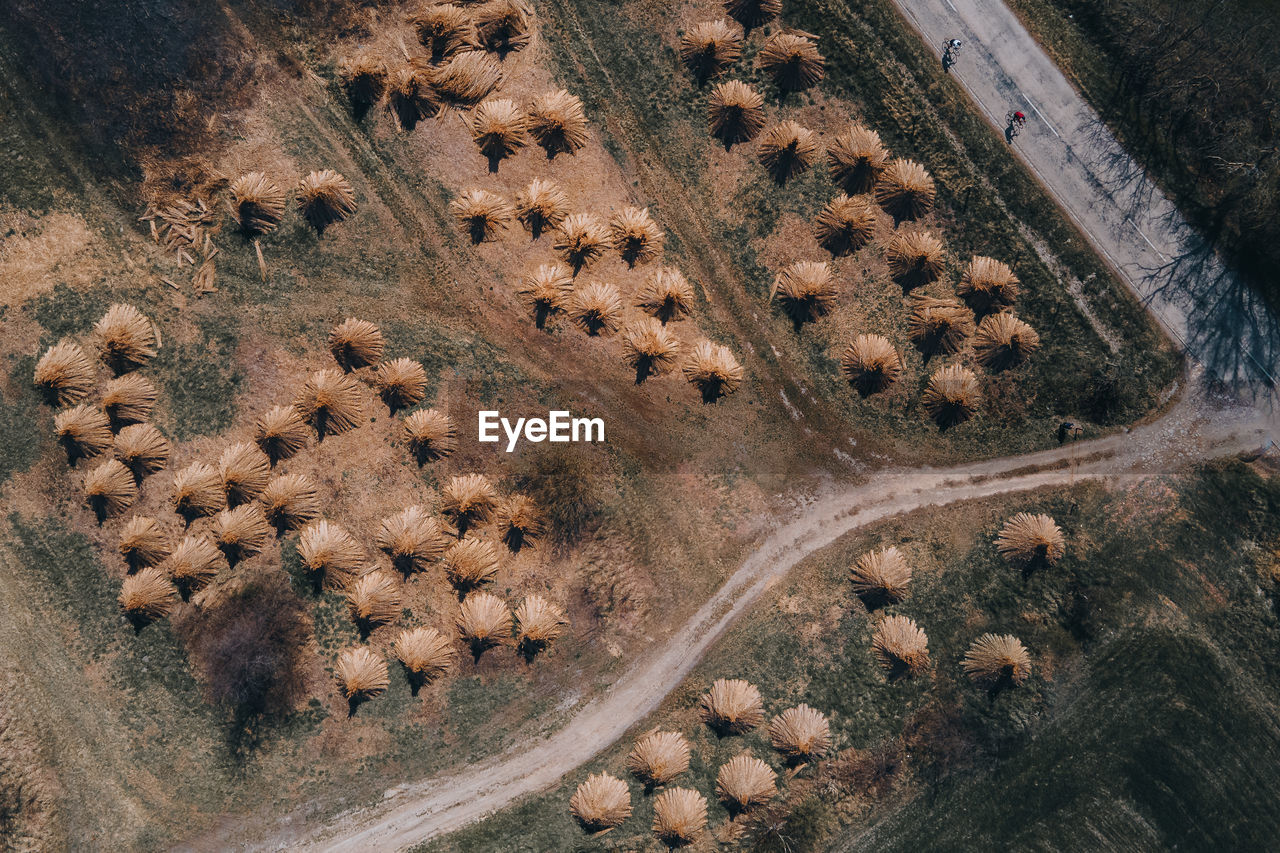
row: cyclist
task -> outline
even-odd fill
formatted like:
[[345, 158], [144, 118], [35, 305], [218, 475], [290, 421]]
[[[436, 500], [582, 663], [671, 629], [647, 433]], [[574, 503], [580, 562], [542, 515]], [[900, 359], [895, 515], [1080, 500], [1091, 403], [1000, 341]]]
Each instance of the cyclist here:
[[1026, 122], [1026, 115], [1020, 111], [1009, 111], [1006, 115], [1007, 126], [1005, 131], [1007, 139], [1011, 141], [1023, 128]]
[[952, 38], [946, 43], [946, 47], [943, 56], [943, 62], [944, 70], [950, 68], [955, 62], [958, 54], [961, 48], [961, 41], [956, 38]]

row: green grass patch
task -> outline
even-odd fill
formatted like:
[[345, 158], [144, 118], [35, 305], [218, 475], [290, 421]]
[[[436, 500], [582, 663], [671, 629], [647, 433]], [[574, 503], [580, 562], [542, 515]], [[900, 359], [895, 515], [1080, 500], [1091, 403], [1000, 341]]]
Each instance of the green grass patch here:
[[[808, 560], [732, 628], [686, 681], [614, 748], [567, 777], [555, 790], [528, 799], [482, 823], [419, 848], [432, 853], [485, 850], [634, 850], [646, 845], [652, 802], [625, 773], [622, 761], [634, 738], [656, 725], [683, 731], [694, 746], [691, 770], [678, 781], [712, 800], [710, 823], [717, 828], [727, 815], [713, 799], [718, 766], [744, 748], [780, 767], [762, 732], [719, 740], [697, 721], [697, 697], [718, 677], [745, 677], [760, 686], [768, 715], [803, 701], [828, 713], [837, 749], [896, 749], [898, 766], [884, 791], [850, 790], [830, 761], [781, 786], [790, 808], [794, 850], [824, 849], [842, 834], [849, 849], [1061, 849], [1085, 845], [1111, 849], [1259, 849], [1277, 826], [1270, 804], [1280, 792], [1280, 708], [1273, 699], [1280, 684], [1277, 587], [1266, 564], [1280, 537], [1280, 479], [1264, 480], [1234, 461], [1134, 492], [1110, 493], [1096, 486], [939, 510], [851, 535]], [[928, 677], [890, 683], [868, 648], [874, 621], [850, 591], [846, 572], [858, 553], [890, 544], [903, 549], [916, 569], [909, 597], [891, 609], [912, 616], [929, 635], [933, 671]], [[991, 542], [1006, 517], [1020, 510], [1052, 513], [1068, 537], [1068, 554], [1056, 567], [1024, 577], [1001, 561]], [[1024, 686], [991, 697], [964, 678], [958, 664], [970, 642], [984, 631], [1016, 634], [1033, 654], [1033, 675]], [[599, 839], [586, 839], [567, 814], [567, 798], [587, 773], [604, 771], [629, 779], [636, 813], [625, 825]], [[811, 813], [806, 805], [816, 795], [831, 808]]]

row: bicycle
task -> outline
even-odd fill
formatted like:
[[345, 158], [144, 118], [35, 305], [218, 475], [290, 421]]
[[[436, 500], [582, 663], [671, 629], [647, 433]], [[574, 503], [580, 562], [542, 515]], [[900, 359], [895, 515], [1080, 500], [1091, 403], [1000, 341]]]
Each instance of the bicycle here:
[[1009, 141], [1018, 136], [1024, 127], [1026, 122], [1026, 115], [1020, 111], [1009, 110], [1006, 115], [1006, 126], [1005, 131], [1006, 137]]
[[956, 63], [958, 55], [961, 49], [961, 43], [959, 39], [952, 39], [947, 42], [942, 58], [942, 63], [944, 71], [949, 71], [952, 66]]

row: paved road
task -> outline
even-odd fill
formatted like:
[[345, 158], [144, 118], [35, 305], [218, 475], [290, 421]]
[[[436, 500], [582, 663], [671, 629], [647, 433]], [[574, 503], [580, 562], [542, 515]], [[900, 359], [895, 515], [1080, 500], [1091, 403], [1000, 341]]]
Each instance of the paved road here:
[[900, 10], [940, 56], [947, 39], [960, 38], [964, 45], [951, 72], [999, 130], [1004, 130], [1007, 111], [1022, 110], [1029, 118], [1026, 129], [1010, 144], [1182, 347], [1215, 378], [1260, 381], [1274, 376], [1280, 351], [1280, 329], [1274, 316], [1209, 254], [1168, 199], [1154, 187], [1010, 9], [1000, 0], [893, 0]]

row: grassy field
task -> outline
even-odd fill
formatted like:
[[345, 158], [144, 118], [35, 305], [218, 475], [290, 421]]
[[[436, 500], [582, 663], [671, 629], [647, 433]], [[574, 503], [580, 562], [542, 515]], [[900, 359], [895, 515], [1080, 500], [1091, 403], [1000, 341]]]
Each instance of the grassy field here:
[[[713, 315], [725, 325], [764, 313], [783, 370], [809, 378], [804, 390], [837, 410], [848, 428], [899, 437], [895, 450], [915, 454], [927, 443], [938, 454], [967, 455], [974, 446], [1029, 449], [1063, 412], [1101, 423], [1135, 417], [1172, 379], [1176, 359], [1162, 348], [1150, 322], [989, 128], [888, 4], [796, 3], [787, 7], [784, 23], [819, 34], [828, 66], [821, 93], [781, 97], [753, 65], [753, 44], [727, 76], [746, 79], [764, 91], [772, 118], [792, 117], [830, 136], [854, 117], [880, 132], [891, 152], [924, 162], [938, 179], [941, 209], [936, 218], [953, 254], [951, 275], [970, 254], [987, 253], [1011, 262], [1028, 290], [1017, 310], [1035, 326], [1058, 330], [1045, 338], [1046, 349], [1025, 372], [990, 383], [997, 414], [947, 436], [932, 435], [909, 400], [873, 406], [850, 396], [834, 370], [841, 342], [856, 331], [872, 330], [903, 339], [904, 301], [864, 251], [858, 263], [838, 262], [839, 275], [871, 274], [831, 320], [795, 335], [784, 317], [762, 305], [786, 250], [779, 243], [809, 239], [796, 233], [834, 192], [816, 169], [781, 190], [743, 159], [722, 154], [705, 132], [705, 90], [697, 90], [680, 71], [674, 49], [679, 28], [714, 14], [707, 4], [656, 31], [649, 23], [662, 16], [656, 6], [632, 2], [619, 15], [601, 16], [585, 0], [550, 6], [545, 15], [563, 35], [550, 43], [568, 86], [582, 92], [638, 181], [638, 189], [674, 231], [695, 269], [703, 269], [728, 307]], [[1106, 329], [1126, 339], [1112, 355], [1072, 301], [1066, 286], [1077, 281]], [[716, 281], [727, 263], [742, 278], [742, 296]], [[908, 368], [920, 386], [928, 376], [915, 353], [907, 353]], [[1031, 241], [1050, 247], [1048, 259], [1037, 253]]]
[[[720, 833], [728, 814], [714, 802], [714, 772], [723, 761], [745, 749], [783, 770], [761, 733], [719, 740], [696, 720], [696, 699], [716, 677], [744, 677], [760, 686], [769, 715], [803, 701], [829, 714], [837, 755], [781, 786], [790, 849], [1059, 849], [1081, 846], [1115, 849], [1263, 849], [1277, 822], [1270, 808], [1280, 784], [1271, 769], [1280, 750], [1280, 720], [1275, 695], [1280, 480], [1263, 478], [1240, 463], [1225, 463], [1174, 479], [1113, 493], [1094, 487], [924, 513], [850, 537], [808, 561], [725, 637], [657, 714], [634, 727], [635, 737], [655, 726], [687, 733], [695, 751], [690, 771], [676, 783], [700, 790], [711, 800], [710, 827]], [[419, 848], [424, 852], [659, 849], [647, 837], [651, 798], [632, 782], [635, 817], [597, 840], [586, 839], [567, 814], [567, 798], [589, 771], [621, 776], [630, 737], [557, 788], [471, 828]], [[888, 683], [869, 651], [869, 614], [848, 589], [846, 571], [857, 554], [891, 543], [909, 555], [914, 571], [910, 596], [894, 610], [911, 615], [929, 633], [932, 673], [914, 681]], [[1068, 554], [1056, 568], [1024, 579], [1001, 562], [991, 543], [1004, 517], [1019, 510], [1052, 512], [1067, 534]], [[984, 631], [1015, 633], [1033, 654], [1033, 675], [1025, 685], [992, 698], [965, 680], [957, 664], [969, 642]], [[746, 849], [780, 849], [759, 838]], [[1239, 523], [1228, 528], [1220, 523], [1224, 511]]]
[[[829, 80], [814, 96], [769, 101], [771, 116], [793, 115], [829, 135], [855, 115], [877, 127], [895, 152], [924, 161], [940, 181], [940, 208], [931, 220], [952, 245], [951, 275], [970, 252], [989, 252], [1013, 263], [1026, 286], [1019, 312], [1042, 331], [1046, 346], [1028, 368], [988, 380], [988, 407], [975, 422], [940, 436], [917, 404], [928, 371], [917, 353], [907, 353], [909, 377], [889, 400], [863, 404], [839, 381], [834, 365], [849, 333], [866, 328], [902, 337], [906, 304], [877, 247], [836, 267], [846, 286], [837, 315], [798, 334], [766, 300], [773, 273], [795, 248], [814, 249], [806, 222], [833, 192], [817, 169], [781, 191], [768, 184], [747, 154], [722, 152], [704, 135], [703, 98], [676, 69], [678, 27], [710, 14], [712, 6], [682, 7], [678, 22], [647, 1], [609, 7], [577, 0], [539, 7], [539, 46], [508, 59], [508, 92], [519, 100], [558, 83], [582, 95], [592, 122], [592, 144], [578, 157], [547, 162], [528, 150], [490, 176], [455, 113], [404, 136], [380, 113], [356, 125], [334, 80], [335, 61], [369, 42], [393, 50], [402, 10], [371, 17], [340, 4], [331, 21], [313, 11], [230, 2], [171, 29], [172, 5], [152, 0], [97, 17], [54, 14], [45, 23], [74, 35], [55, 52], [70, 69], [53, 83], [40, 77], [51, 57], [26, 63], [31, 3], [0, 14], [0, 145], [0, 271], [8, 284], [0, 317], [0, 491], [8, 509], [0, 535], [0, 652], [20, 665], [44, 754], [55, 756], [67, 844], [160, 848], [233, 812], [266, 821], [305, 803], [307, 820], [378, 800], [387, 786], [485, 755], [546, 724], [565, 693], [602, 684], [705, 599], [796, 494], [829, 477], [861, 476], [883, 464], [942, 463], [1048, 446], [1063, 415], [1084, 419], [1092, 435], [1156, 411], [1177, 367], [1142, 315], [885, 5], [794, 3], [787, 22], [821, 33]], [[136, 508], [177, 527], [166, 501], [173, 471], [250, 436], [257, 415], [291, 399], [309, 371], [329, 365], [324, 336], [352, 313], [381, 325], [391, 354], [421, 360], [430, 378], [428, 402], [450, 410], [465, 425], [460, 450], [447, 462], [419, 470], [381, 407], [353, 435], [330, 438], [283, 467], [313, 476], [325, 489], [326, 511], [368, 543], [380, 517], [415, 501], [433, 502], [448, 475], [483, 470], [501, 485], [576, 504], [567, 543], [509, 561], [494, 589], [511, 601], [535, 591], [564, 602], [574, 627], [547, 660], [529, 668], [510, 655], [488, 657], [416, 699], [393, 667], [391, 690], [349, 720], [330, 678], [336, 652], [359, 639], [339, 598], [295, 582], [292, 594], [308, 614], [304, 692], [290, 712], [243, 731], [229, 710], [209, 705], [181, 638], [190, 613], [134, 634], [114, 602], [125, 567], [114, 552], [120, 521], [95, 526], [51, 437], [53, 412], [39, 403], [29, 380], [37, 353], [66, 335], [81, 339], [112, 301], [134, 302], [160, 325], [165, 346], [144, 372], [162, 390], [154, 421], [175, 443], [172, 469], [148, 480]], [[686, 270], [700, 298], [681, 335], [727, 342], [748, 369], [742, 392], [708, 407], [676, 376], [634, 385], [614, 342], [588, 341], [563, 321], [536, 331], [511, 287], [548, 249], [516, 237], [476, 247], [460, 239], [447, 202], [471, 184], [512, 192], [544, 172], [561, 181], [581, 205], [605, 212], [627, 200], [648, 204], [667, 234], [667, 262]], [[218, 292], [199, 298], [189, 288], [192, 269], [148, 239], [140, 185], [177, 153], [232, 175], [260, 167], [289, 178], [332, 165], [354, 182], [361, 211], [320, 240], [294, 216], [261, 243], [269, 274], [262, 280], [253, 246], [224, 222], [215, 232]], [[525, 414], [560, 407], [607, 418], [610, 443], [564, 456], [532, 450], [506, 457], [476, 443], [466, 427], [482, 405]], [[153, 80], [125, 61], [95, 99], [79, 97], [143, 24], [162, 30], [148, 47], [164, 54]], [[408, 622], [450, 630], [457, 603], [442, 582], [407, 587]], [[298, 572], [294, 534], [230, 574], [235, 585]], [[886, 690], [862, 712], [871, 729], [888, 737], [922, 694], [912, 685], [905, 698]], [[223, 95], [196, 85], [207, 51], [255, 70]], [[760, 666], [790, 668], [805, 647], [798, 639], [761, 653]], [[631, 293], [645, 274], [613, 259], [597, 271]], [[1074, 281], [1117, 342], [1114, 353], [1069, 294]], [[114, 125], [140, 146], [126, 151], [81, 128]], [[189, 68], [175, 68], [188, 38], [200, 45]], [[866, 666], [866, 655], [851, 646], [841, 667]], [[772, 638], [779, 614], [748, 627]], [[381, 629], [371, 640], [385, 654], [395, 629]], [[737, 75], [761, 82], [750, 66], [754, 43]]]

